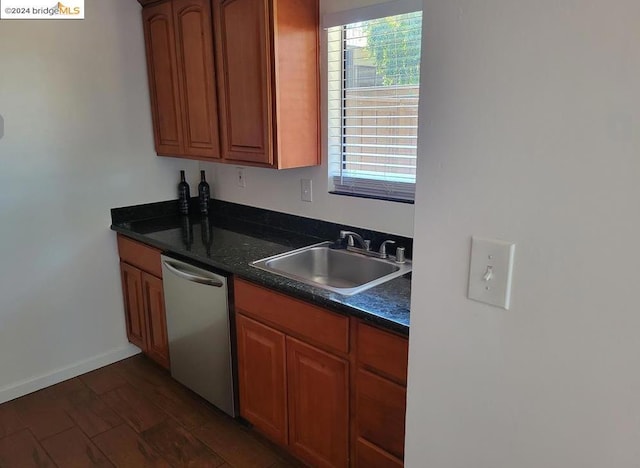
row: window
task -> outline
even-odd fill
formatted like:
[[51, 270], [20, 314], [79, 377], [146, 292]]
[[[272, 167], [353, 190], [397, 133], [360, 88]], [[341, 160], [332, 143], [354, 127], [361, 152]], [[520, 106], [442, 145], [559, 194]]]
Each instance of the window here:
[[417, 153], [417, 141], [422, 15], [421, 10], [351, 22], [328, 28], [328, 145], [330, 178], [333, 183], [333, 193], [345, 194], [410, 202], [414, 200]]

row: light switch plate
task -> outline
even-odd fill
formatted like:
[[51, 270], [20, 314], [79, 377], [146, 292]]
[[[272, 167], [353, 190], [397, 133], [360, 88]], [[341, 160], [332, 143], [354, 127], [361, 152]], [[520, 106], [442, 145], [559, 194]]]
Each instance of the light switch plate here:
[[468, 298], [477, 301], [503, 308], [508, 310], [510, 306], [513, 267], [515, 248], [515, 244], [505, 241], [472, 237], [472, 242], [468, 292]]
[[301, 179], [301, 200], [304, 201], [308, 202], [312, 202], [312, 180], [310, 179]]

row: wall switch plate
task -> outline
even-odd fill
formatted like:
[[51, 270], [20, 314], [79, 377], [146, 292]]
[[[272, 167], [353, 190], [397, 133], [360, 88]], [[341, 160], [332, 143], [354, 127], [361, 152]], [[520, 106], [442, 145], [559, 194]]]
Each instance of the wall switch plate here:
[[472, 242], [468, 292], [468, 298], [477, 301], [503, 308], [508, 310], [510, 306], [513, 267], [515, 248], [515, 244], [504, 241], [472, 237]]
[[301, 200], [304, 201], [308, 202], [312, 202], [312, 180], [310, 179], [301, 179]]
[[246, 183], [244, 171], [244, 168], [240, 167], [237, 167], [237, 185], [242, 188], [246, 188]]

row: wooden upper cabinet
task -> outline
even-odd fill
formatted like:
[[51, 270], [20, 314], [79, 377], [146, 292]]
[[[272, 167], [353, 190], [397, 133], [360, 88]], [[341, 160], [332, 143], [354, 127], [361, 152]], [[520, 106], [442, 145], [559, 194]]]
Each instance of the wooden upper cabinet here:
[[166, 2], [144, 8], [142, 14], [144, 28], [151, 107], [156, 151], [160, 155], [177, 155], [181, 153], [183, 137], [182, 132], [182, 119], [178, 84], [173, 17], [171, 2]]
[[151, 103], [156, 150], [159, 155], [200, 159], [220, 158], [217, 110], [217, 99], [215, 81], [211, 9], [209, 0], [171, 0], [144, 7], [142, 12], [145, 35]]
[[198, 156], [220, 158], [218, 129], [217, 98], [215, 83], [211, 11], [209, 0], [174, 0], [173, 5], [177, 51], [178, 75], [182, 108], [184, 140], [184, 155]]
[[318, 56], [318, 0], [214, 0], [214, 25], [217, 62], [216, 75], [219, 92], [221, 113], [220, 117], [222, 157], [230, 162], [237, 162], [283, 169], [288, 168], [318, 165], [320, 161], [319, 154], [319, 79]]
[[270, 135], [272, 131], [272, 112], [270, 48], [270, 32], [268, 26], [269, 13], [267, 0], [232, 0], [216, 2], [218, 11], [216, 22], [218, 61], [218, 80], [223, 111], [221, 115], [223, 152], [225, 159], [273, 165], [273, 151]]

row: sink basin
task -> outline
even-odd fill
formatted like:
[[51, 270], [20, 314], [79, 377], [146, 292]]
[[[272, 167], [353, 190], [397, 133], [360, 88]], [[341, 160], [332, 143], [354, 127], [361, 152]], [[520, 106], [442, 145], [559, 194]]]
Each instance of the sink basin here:
[[411, 261], [401, 264], [396, 263], [391, 259], [380, 259], [341, 249], [330, 249], [331, 242], [325, 242], [252, 262], [251, 266], [324, 289], [346, 295], [352, 295], [363, 291], [367, 289], [403, 275], [411, 271]]

